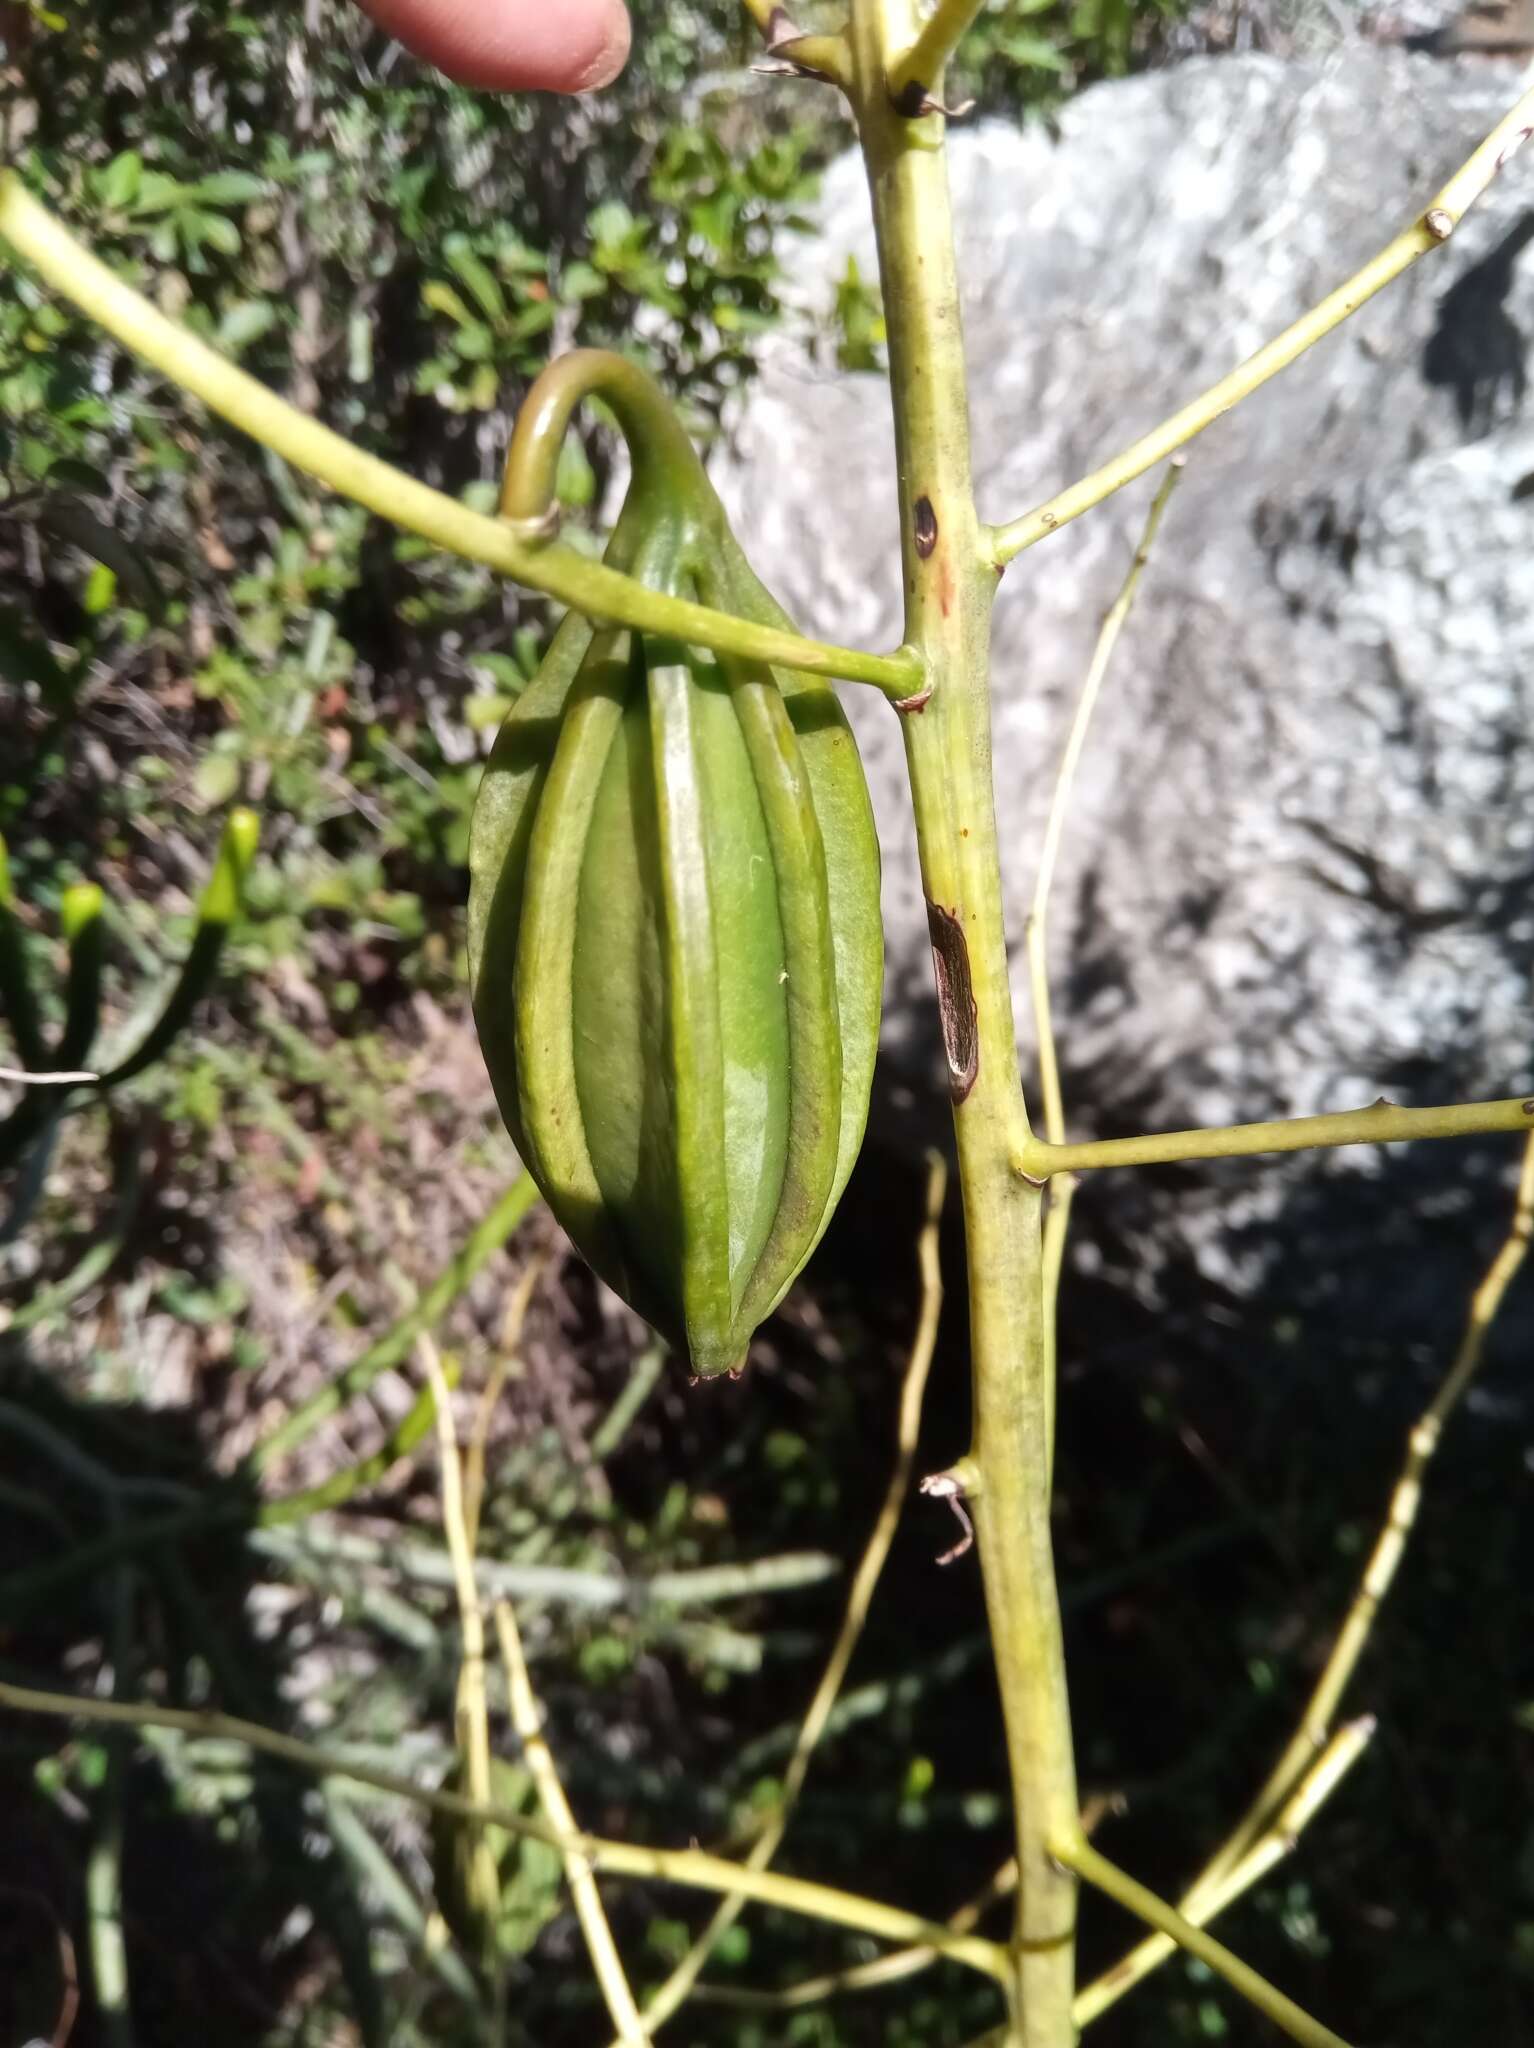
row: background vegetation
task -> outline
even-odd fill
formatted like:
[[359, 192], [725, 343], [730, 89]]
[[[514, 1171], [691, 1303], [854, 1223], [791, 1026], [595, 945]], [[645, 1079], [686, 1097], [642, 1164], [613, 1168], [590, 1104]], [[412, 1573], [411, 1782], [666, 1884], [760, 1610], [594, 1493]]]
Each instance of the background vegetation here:
[[[220, 432], [9, 270], [0, 286], [0, 824], [48, 1024], [64, 1015], [60, 905], [82, 879], [106, 888], [106, 1043], [131, 1044], [173, 980], [229, 806], [256, 808], [263, 840], [217, 995], [167, 1059], [34, 1144], [0, 1201], [0, 1661], [13, 1674], [231, 1708], [426, 1774], [447, 1761], [458, 1650], [430, 1456], [405, 1457], [416, 1386], [407, 1353], [341, 1415], [257, 1472], [250, 1454], [443, 1269], [515, 1173], [467, 1023], [461, 959], [465, 834], [481, 756], [548, 630], [543, 608], [460, 563], [443, 564]], [[516, 401], [548, 354], [581, 341], [637, 348], [687, 400], [700, 434], [726, 433], [840, 130], [815, 90], [751, 78], [759, 43], [734, 4], [637, 6], [636, 58], [618, 89], [591, 102], [485, 101], [420, 74], [338, 0], [252, 7], [30, 4], [0, 7], [0, 150], [134, 279], [296, 401], [421, 477], [489, 504]], [[466, 1388], [486, 1384], [517, 1274], [544, 1259], [514, 1372], [494, 1410], [482, 1556], [567, 1573], [520, 1602], [576, 1812], [609, 1834], [728, 1842], [772, 1795], [889, 1465], [895, 1373], [913, 1327], [920, 1186], [899, 1163], [874, 1158], [744, 1385], [689, 1389], [533, 1215], [466, 1291], [443, 1340]], [[1068, 1291], [1059, 1524], [1084, 1784], [1130, 1800], [1115, 1852], [1169, 1889], [1244, 1797], [1348, 1591], [1410, 1422], [1500, 1230], [1501, 1149], [1390, 1169], [1439, 1175], [1465, 1292], [1426, 1304], [1418, 1358], [1377, 1356], [1366, 1307], [1327, 1267], [1321, 1217], [1287, 1214], [1261, 1305], [1194, 1289], [1167, 1319], [1082, 1271]], [[95, 1740], [7, 1722], [0, 1734], [11, 1824], [0, 1844], [0, 2035], [49, 2038], [59, 2013], [61, 1927], [82, 1952], [76, 2043], [482, 2041], [482, 1997], [462, 1958], [422, 1959], [433, 1844], [415, 1819], [204, 1744], [152, 1741], [132, 1761]], [[1306, 1849], [1233, 1919], [1231, 1939], [1346, 2031], [1405, 2044], [1527, 2036], [1534, 1971], [1529, 1649], [1515, 1624], [1530, 1567], [1524, 1447], [1504, 1390], [1528, 1317], [1507, 1324], [1483, 1404], [1449, 1438], [1428, 1523], [1362, 1688], [1385, 1724], [1375, 1755]], [[1001, 1758], [976, 1574], [932, 1566], [949, 1533], [910, 1515], [785, 1861], [947, 1914], [1005, 1853]], [[966, 90], [1019, 115], [1192, 35], [1173, 0], [1002, 0], [980, 22]], [[960, 2043], [993, 2017], [984, 1987], [944, 1972], [797, 2017], [692, 2008], [674, 2038], [735, 2044]], [[556, 1871], [531, 1850], [505, 1868], [512, 2042], [606, 2038]], [[1099, 2027], [1105, 2044], [1249, 2038], [1253, 2022], [1194, 1967], [1175, 1965]], [[755, 1912], [733, 1934], [714, 1975], [762, 1986], [861, 1955], [857, 1943]], [[98, 2007], [85, 1954], [119, 1833], [132, 2022]], [[696, 1902], [633, 1886], [616, 1895], [619, 1934], [653, 1980], [674, 1960]], [[949, 1303], [924, 1432], [928, 1469], [964, 1441], [963, 1309]], [[878, 296], [850, 273], [813, 336], [829, 362], [878, 366]], [[596, 428], [568, 458], [562, 493], [596, 542], [614, 494], [612, 447]], [[719, 1597], [673, 1574], [794, 1554], [785, 1588]], [[259, 1501], [338, 1479], [333, 1510], [263, 1523]], [[193, 1508], [196, 1534], [124, 1551], [134, 1521]], [[1086, 1928], [1089, 1966], [1125, 1935], [1106, 1908]]]

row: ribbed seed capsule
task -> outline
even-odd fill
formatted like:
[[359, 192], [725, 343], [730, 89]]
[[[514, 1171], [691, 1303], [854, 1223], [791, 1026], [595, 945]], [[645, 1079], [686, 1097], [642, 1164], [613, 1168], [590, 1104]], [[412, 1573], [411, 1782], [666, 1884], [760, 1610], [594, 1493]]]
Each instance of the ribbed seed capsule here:
[[[755, 1326], [775, 1307], [821, 1235], [854, 1161], [866, 1119], [879, 1019], [882, 970], [878, 848], [860, 762], [834, 693], [819, 681], [570, 621], [558, 633], [543, 667], [507, 720], [487, 769], [474, 826], [470, 939], [476, 1018], [502, 1112], [551, 1208], [595, 1269], [707, 1374], [739, 1367]], [[722, 602], [770, 606], [726, 535]]]

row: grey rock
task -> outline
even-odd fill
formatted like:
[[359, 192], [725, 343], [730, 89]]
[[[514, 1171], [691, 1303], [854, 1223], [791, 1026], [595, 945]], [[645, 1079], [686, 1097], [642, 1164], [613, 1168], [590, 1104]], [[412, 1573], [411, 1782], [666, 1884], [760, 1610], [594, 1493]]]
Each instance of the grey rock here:
[[[1052, 904], [1052, 951], [1072, 1128], [1079, 1134], [1313, 1113], [1389, 1096], [1415, 1102], [1520, 1092], [1531, 1085], [1534, 938], [1534, 432], [1525, 407], [1527, 340], [1534, 314], [1534, 153], [1513, 163], [1449, 242], [1196, 443], [1107, 686], [1082, 771]], [[1517, 96], [1518, 69], [1359, 46], [1317, 65], [1257, 57], [1202, 60], [1082, 94], [1050, 132], [986, 125], [952, 138], [978, 488], [985, 517], [1016, 516], [1116, 451], [1288, 324], [1411, 219]], [[882, 379], [839, 373], [803, 341], [779, 345], [747, 406], [719, 480], [759, 569], [808, 630], [873, 647], [900, 636], [892, 439]], [[1031, 1059], [1021, 932], [1059, 752], [1100, 619], [1126, 568], [1156, 479], [1151, 476], [1016, 560], [996, 610], [994, 740], [1021, 1055]], [[915, 1105], [942, 1097], [926, 931], [896, 718], [869, 692], [849, 691], [886, 847], [887, 1005], [883, 1128], [928, 1134]], [[850, 257], [874, 275], [871, 221], [858, 163], [846, 158], [826, 178], [820, 239], [800, 288], [820, 306]], [[1380, 1162], [1369, 1152], [1339, 1155], [1336, 1170], [1368, 1175]], [[1254, 1216], [1286, 1182], [1251, 1183]], [[1228, 1213], [1217, 1264], [1234, 1271]]]

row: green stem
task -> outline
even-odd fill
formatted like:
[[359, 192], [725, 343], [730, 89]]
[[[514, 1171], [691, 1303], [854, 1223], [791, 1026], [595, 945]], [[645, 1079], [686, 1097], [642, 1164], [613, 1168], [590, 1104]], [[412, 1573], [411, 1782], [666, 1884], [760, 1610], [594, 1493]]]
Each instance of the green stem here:
[[246, 878], [257, 848], [260, 822], [254, 812], [238, 806], [226, 821], [215, 863], [200, 900], [191, 948], [164, 1009], [137, 1048], [98, 1080], [97, 1091], [108, 1092], [140, 1074], [161, 1058], [186, 1026], [213, 980], [229, 932], [241, 908]]
[[0, 1015], [10, 1028], [20, 1066], [29, 1070], [45, 1070], [49, 1064], [47, 1050], [30, 978], [25, 937], [16, 911], [5, 841], [0, 836]]
[[1331, 332], [1415, 262], [1445, 244], [1469, 209], [1534, 130], [1534, 88], [1529, 88], [1415, 220], [1346, 281], [1238, 367], [1106, 463], [1026, 515], [989, 530], [989, 541], [998, 567], [1090, 509], [1185, 444]]
[[[720, 1894], [737, 1892], [769, 1906], [863, 1932], [893, 1943], [931, 1945], [948, 1958], [999, 1982], [1006, 1974], [1005, 1952], [996, 1944], [973, 1934], [960, 1934], [902, 1909], [818, 1883], [768, 1871], [757, 1871], [703, 1851], [653, 1848], [581, 1833], [572, 1844], [596, 1870]], [[176, 1709], [49, 1692], [0, 1681], [0, 1707], [18, 1713], [59, 1717], [118, 1727], [161, 1727], [197, 1739], [232, 1740], [317, 1775], [349, 1779], [450, 1818], [483, 1822], [563, 1851], [569, 1845], [556, 1830], [516, 1809], [476, 1802], [449, 1792], [429, 1789], [396, 1772], [369, 1766], [249, 1720], [216, 1712]]]
[[904, 732], [949, 1071], [966, 1229], [974, 1401], [975, 1518], [1009, 1751], [1020, 1876], [1010, 1984], [1012, 2040], [1029, 2048], [1066, 2048], [1070, 2042], [1076, 1885], [1047, 1845], [1076, 1826], [1076, 1795], [1058, 1605], [1049, 1537], [1046, 1356], [1041, 1293], [1040, 1191], [1014, 1170], [1030, 1134], [1017, 1069], [990, 767], [989, 629], [996, 574], [974, 507], [959, 300], [940, 119], [899, 116], [887, 90], [890, 58], [917, 38], [915, 0], [857, 0], [853, 10], [854, 106], [868, 167], [888, 327], [896, 432], [908, 642], [925, 660], [924, 695], [904, 710]]
[[1022, 1171], [1037, 1180], [1068, 1171], [1237, 1157], [1370, 1143], [1388, 1143], [1530, 1130], [1534, 1123], [1534, 1096], [1465, 1104], [1404, 1108], [1382, 1099], [1358, 1111], [1115, 1139], [1054, 1145], [1031, 1137], [1018, 1158]]
[[[95, 1831], [86, 1871], [86, 1896], [91, 1967], [103, 2036], [109, 2048], [134, 2048], [126, 1941], [124, 1932], [122, 1875], [126, 1786], [129, 1773], [131, 1746], [124, 1731], [113, 1730], [106, 1737], [106, 1772], [95, 1814]], [[112, 1575], [112, 1606], [110, 1632], [112, 1689], [116, 1695], [132, 1687], [133, 1638], [130, 1614], [132, 1583], [128, 1565], [119, 1563]]]
[[615, 416], [631, 454], [636, 485], [682, 499], [708, 489], [700, 460], [669, 399], [649, 373], [610, 350], [578, 349], [558, 358], [539, 375], [519, 409], [506, 462], [500, 505], [501, 517], [523, 526], [553, 531], [560, 516], [556, 488], [559, 453], [572, 416], [582, 401], [592, 395], [604, 400]]
[[1056, 1853], [1079, 1874], [1147, 1924], [1174, 1939], [1178, 1945], [1221, 1976], [1248, 2001], [1292, 2039], [1309, 2048], [1348, 2048], [1340, 2036], [1313, 2018], [1220, 1943], [1088, 1845], [1079, 1833], [1058, 1843]]
[[31, 263], [47, 282], [164, 375], [289, 463], [382, 517], [468, 560], [481, 563], [590, 617], [785, 667], [876, 684], [892, 695], [905, 695], [916, 685], [918, 664], [906, 649], [886, 657], [821, 643], [653, 591], [633, 579], [566, 548], [528, 539], [507, 521], [478, 514], [356, 447], [310, 418], [163, 315], [82, 247], [24, 187], [14, 172], [0, 173], [0, 236]]
[[986, 0], [940, 0], [909, 46], [892, 55], [887, 72], [888, 92], [898, 105], [918, 112], [926, 98], [939, 98], [944, 68], [966, 29], [983, 9]]
[[86, 1898], [91, 1969], [103, 2036], [110, 2048], [133, 2048], [133, 2035], [129, 2009], [127, 1959], [122, 1916], [123, 1781], [125, 1764], [122, 1737], [109, 1737], [107, 1773], [101, 1794], [86, 1871]]

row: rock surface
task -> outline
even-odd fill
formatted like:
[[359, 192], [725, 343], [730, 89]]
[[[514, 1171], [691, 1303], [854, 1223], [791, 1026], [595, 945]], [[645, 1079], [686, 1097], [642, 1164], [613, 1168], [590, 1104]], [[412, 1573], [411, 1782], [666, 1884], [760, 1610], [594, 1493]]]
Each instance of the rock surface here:
[[[1388, 1096], [1423, 1102], [1530, 1087], [1534, 894], [1534, 434], [1525, 414], [1527, 335], [1534, 318], [1534, 153], [1513, 162], [1449, 242], [1194, 445], [1090, 736], [1055, 889], [1051, 938], [1070, 1120], [1079, 1134], [1317, 1112]], [[1136, 437], [1294, 319], [1412, 219], [1517, 96], [1519, 68], [1359, 47], [1318, 65], [1255, 57], [1204, 60], [1085, 93], [1050, 132], [988, 125], [953, 137], [980, 510], [993, 520], [1020, 514]], [[891, 437], [885, 386], [784, 344], [771, 357], [719, 479], [758, 568], [807, 629], [867, 646], [893, 645], [901, 633]], [[1009, 570], [995, 616], [995, 747], [1021, 1049], [1031, 1059], [1021, 927], [1059, 751], [1101, 616], [1122, 579], [1156, 481], [1152, 475], [1018, 559]], [[896, 719], [869, 693], [850, 691], [886, 846], [887, 996], [884, 1127], [923, 1128], [914, 1104], [940, 1093], [927, 941]], [[828, 174], [808, 299], [821, 305], [849, 258], [876, 274], [861, 167], [848, 157]], [[1377, 1171], [1368, 1152], [1339, 1156], [1339, 1171]]]

